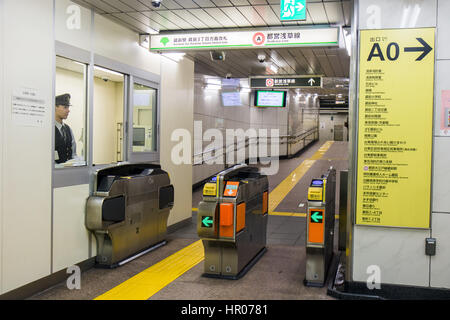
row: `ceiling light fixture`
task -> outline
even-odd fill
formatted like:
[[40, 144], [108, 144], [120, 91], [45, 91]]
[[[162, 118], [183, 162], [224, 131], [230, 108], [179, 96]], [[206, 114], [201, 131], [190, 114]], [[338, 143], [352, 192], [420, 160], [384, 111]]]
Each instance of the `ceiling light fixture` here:
[[221, 89], [221, 85], [213, 84], [208, 84], [203, 88], [206, 90], [219, 90]]
[[114, 75], [123, 77], [123, 74], [117, 72], [104, 68], [98, 66], [94, 66], [94, 70], [98, 70], [101, 71]]
[[274, 72], [274, 73], [278, 73], [278, 68], [273, 64], [270, 65], [270, 70]]

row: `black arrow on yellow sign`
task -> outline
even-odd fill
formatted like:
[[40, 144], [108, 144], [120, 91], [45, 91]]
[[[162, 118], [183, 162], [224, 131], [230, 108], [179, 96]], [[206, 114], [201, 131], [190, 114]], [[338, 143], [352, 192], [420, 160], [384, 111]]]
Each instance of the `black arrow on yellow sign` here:
[[432, 51], [432, 47], [426, 42], [421, 38], [416, 38], [422, 45], [422, 47], [408, 47], [404, 48], [404, 51], [407, 52], [421, 52], [422, 50], [422, 54], [415, 60], [417, 61], [421, 61], [428, 53]]

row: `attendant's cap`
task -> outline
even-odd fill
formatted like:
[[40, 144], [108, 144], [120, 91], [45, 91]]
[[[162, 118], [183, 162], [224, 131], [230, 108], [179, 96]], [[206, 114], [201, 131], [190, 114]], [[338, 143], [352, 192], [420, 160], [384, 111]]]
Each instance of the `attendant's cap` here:
[[70, 102], [70, 98], [71, 98], [70, 94], [61, 94], [63, 95], [56, 96], [55, 101], [55, 105], [57, 106], [61, 105], [62, 106], [68, 107], [71, 106]]

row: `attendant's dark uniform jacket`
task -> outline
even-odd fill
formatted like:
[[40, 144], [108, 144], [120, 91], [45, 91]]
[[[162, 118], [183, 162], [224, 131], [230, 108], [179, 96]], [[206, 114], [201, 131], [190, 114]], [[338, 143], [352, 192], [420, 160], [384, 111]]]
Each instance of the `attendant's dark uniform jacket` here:
[[70, 127], [67, 125], [63, 125], [62, 128], [63, 134], [64, 132], [65, 137], [61, 134], [57, 127], [55, 125], [55, 150], [57, 151], [59, 159], [58, 160], [54, 159], [56, 163], [63, 163], [71, 159], [72, 159], [72, 136]]

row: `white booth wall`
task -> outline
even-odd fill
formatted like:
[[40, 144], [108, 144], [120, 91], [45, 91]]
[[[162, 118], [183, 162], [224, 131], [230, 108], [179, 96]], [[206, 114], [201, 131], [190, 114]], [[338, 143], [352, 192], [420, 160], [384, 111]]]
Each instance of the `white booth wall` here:
[[[4, 1], [0, 2], [0, 21], [2, 32], [2, 41], [0, 48], [2, 57], [3, 73], [1, 78], [2, 96], [1, 106], [2, 114], [0, 123], [2, 152], [0, 159], [1, 171], [1, 240], [1, 293], [5, 292], [50, 274], [51, 254], [51, 204], [52, 193], [51, 184], [52, 170], [51, 145], [53, 122], [51, 109], [53, 97], [52, 93], [53, 73], [53, 0], [35, 1]], [[13, 92], [18, 88], [34, 88], [47, 107], [41, 126], [24, 126], [14, 123], [11, 116]]]
[[[152, 53], [138, 45], [137, 34], [91, 11], [66, 0], [0, 0], [0, 90], [1, 94], [0, 149], [0, 294], [8, 292], [95, 256], [95, 240], [84, 227], [85, 204], [90, 192], [89, 183], [52, 189], [52, 133], [54, 129], [54, 105], [55, 40], [100, 56], [158, 76], [161, 80], [160, 87], [160, 159], [162, 168], [170, 173], [170, 177], [175, 189], [175, 205], [169, 217], [169, 225], [191, 218], [192, 168], [190, 164], [175, 165], [167, 155], [176, 143], [169, 140], [174, 128], [184, 128], [192, 133], [193, 111], [193, 86], [194, 70], [192, 61], [185, 59], [177, 63]], [[20, 88], [33, 88], [45, 103], [45, 113], [42, 124], [38, 126], [26, 126], [14, 121], [11, 115], [13, 94]], [[79, 10], [81, 19], [72, 26], [74, 10]], [[111, 97], [114, 101], [122, 97]]]

